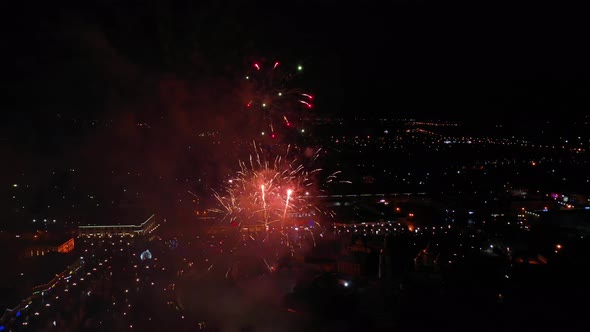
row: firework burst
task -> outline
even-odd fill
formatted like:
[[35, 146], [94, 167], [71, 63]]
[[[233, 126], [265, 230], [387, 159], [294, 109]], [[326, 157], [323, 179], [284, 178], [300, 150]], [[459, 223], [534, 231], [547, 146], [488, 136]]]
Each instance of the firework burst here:
[[264, 136], [268, 136], [272, 138], [289, 130], [301, 130], [304, 122], [307, 117], [305, 112], [313, 107], [314, 96], [300, 89], [290, 87], [291, 80], [302, 73], [303, 69], [301, 65], [296, 66], [293, 71], [285, 71], [282, 65], [277, 61], [270, 63], [265, 63], [260, 61], [253, 63], [250, 71], [246, 74], [245, 105], [247, 112], [257, 112], [261, 118], [262, 124], [259, 132]]
[[[239, 228], [263, 224], [268, 230], [268, 227], [284, 227], [289, 225], [293, 215], [300, 214], [314, 214], [319, 213], [331, 215], [332, 211], [323, 209], [316, 205], [314, 197], [325, 185], [335, 182], [347, 182], [337, 180], [339, 172], [332, 173], [320, 181], [322, 174], [322, 168], [309, 169], [297, 158], [289, 160], [289, 147], [284, 155], [270, 156], [254, 143], [254, 153], [250, 155], [248, 160], [239, 162], [240, 169], [235, 176], [228, 180], [225, 187], [221, 192], [213, 192], [219, 206], [211, 211], [220, 214], [223, 222], [235, 223]], [[312, 162], [316, 160], [320, 154], [321, 149], [312, 154]]]

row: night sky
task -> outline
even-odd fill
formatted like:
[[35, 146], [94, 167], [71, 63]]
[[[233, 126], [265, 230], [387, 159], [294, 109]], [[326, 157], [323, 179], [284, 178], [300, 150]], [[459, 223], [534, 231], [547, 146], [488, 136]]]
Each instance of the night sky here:
[[324, 1], [259, 2], [253, 1], [95, 1], [15, 5], [4, 12], [5, 79], [8, 84], [9, 108], [25, 123], [34, 115], [70, 114], [92, 116], [109, 114], [122, 104], [143, 99], [152, 94], [149, 87], [154, 81], [173, 78], [192, 82], [226, 79], [245, 70], [253, 59], [278, 59], [287, 64], [304, 63], [306, 70], [306, 87], [318, 94], [318, 112], [349, 114], [356, 112], [438, 118], [468, 116], [472, 113], [491, 117], [538, 113], [538, 107], [586, 108], [589, 86], [581, 81], [588, 79], [587, 55], [581, 21], [577, 21], [575, 12], [535, 6], [505, 6], [500, 2], [486, 6], [453, 2], [442, 5], [425, 1], [356, 2]]
[[[11, 162], [4, 165], [3, 180], [12, 184], [14, 172], [66, 169], [83, 162], [96, 179], [112, 170], [145, 168], [148, 174], [192, 174], [192, 165], [210, 162], [211, 169], [222, 169], [214, 155], [220, 151], [200, 151], [209, 159], [191, 160], [185, 152], [197, 131], [221, 129], [226, 132], [239, 132], [244, 126], [243, 105], [239, 82], [255, 60], [270, 63], [278, 59], [282, 66], [305, 66], [300, 85], [316, 95], [315, 113], [322, 115], [410, 117], [421, 119], [456, 119], [481, 124], [498, 123], [529, 126], [542, 120], [567, 121], [588, 110], [590, 93], [588, 55], [582, 23], [575, 10], [495, 3], [488, 6], [456, 2], [441, 5], [434, 1], [347, 2], [335, 1], [307, 1], [273, 2], [239, 1], [92, 0], [4, 4], [2, 12], [3, 73], [2, 128], [0, 139], [3, 157]], [[144, 123], [153, 126], [148, 138], [138, 125]]]

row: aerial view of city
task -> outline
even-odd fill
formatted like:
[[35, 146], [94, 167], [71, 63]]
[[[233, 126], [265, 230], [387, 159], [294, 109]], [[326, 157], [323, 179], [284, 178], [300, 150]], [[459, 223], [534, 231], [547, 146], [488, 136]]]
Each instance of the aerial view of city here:
[[15, 4], [3, 12], [5, 81], [0, 126], [0, 260], [0, 332], [155, 331], [277, 332], [326, 331], [588, 331], [585, 302], [590, 295], [590, 72], [584, 30], [572, 10], [563, 17], [556, 8], [481, 5], [427, 1], [293, 1], [289, 2], [156, 0], [140, 1], [91, 0], [79, 2]]

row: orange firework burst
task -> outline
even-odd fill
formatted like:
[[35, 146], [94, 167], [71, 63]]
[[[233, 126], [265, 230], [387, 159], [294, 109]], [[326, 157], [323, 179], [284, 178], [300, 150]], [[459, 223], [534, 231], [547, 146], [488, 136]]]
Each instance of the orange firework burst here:
[[[239, 161], [240, 169], [235, 176], [229, 179], [221, 192], [214, 192], [214, 195], [220, 206], [210, 211], [221, 214], [221, 221], [235, 223], [241, 227], [256, 225], [263, 225], [268, 228], [271, 224], [288, 222], [289, 216], [295, 213], [315, 214], [317, 212], [325, 214], [332, 214], [332, 212], [321, 208], [315, 204], [314, 196], [326, 184], [335, 182], [340, 172], [332, 173], [320, 182], [316, 179], [321, 178], [322, 168], [308, 169], [296, 158], [292, 160], [288, 158], [288, 147], [286, 154], [265, 158], [265, 152], [254, 143], [254, 154], [250, 154], [248, 162]], [[321, 150], [317, 150], [313, 156], [313, 160], [317, 159]]]

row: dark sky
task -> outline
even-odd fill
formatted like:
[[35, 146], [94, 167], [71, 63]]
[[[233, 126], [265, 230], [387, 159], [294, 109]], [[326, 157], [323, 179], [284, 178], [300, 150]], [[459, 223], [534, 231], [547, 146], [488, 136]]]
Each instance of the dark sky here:
[[231, 95], [232, 79], [241, 75], [254, 58], [278, 59], [287, 64], [304, 63], [306, 71], [304, 84], [317, 95], [318, 112], [345, 114], [357, 113], [436, 118], [473, 118], [518, 119], [557, 109], [577, 112], [587, 109], [590, 86], [588, 82], [589, 67], [582, 19], [575, 8], [542, 7], [537, 3], [525, 4], [468, 2], [412, 1], [299, 1], [279, 2], [243, 1], [135, 0], [131, 1], [87, 0], [11, 5], [3, 11], [4, 77], [7, 95], [5, 105], [8, 123], [30, 124], [35, 119], [44, 123], [47, 116], [106, 117], [122, 108], [141, 113], [146, 105], [153, 105], [154, 85], [162, 86], [163, 81], [178, 81], [191, 86], [190, 94], [212, 87], [211, 80], [224, 85]]

